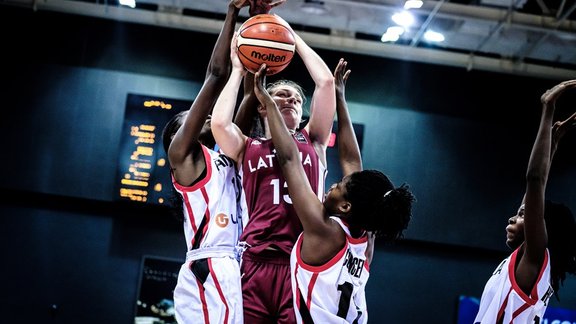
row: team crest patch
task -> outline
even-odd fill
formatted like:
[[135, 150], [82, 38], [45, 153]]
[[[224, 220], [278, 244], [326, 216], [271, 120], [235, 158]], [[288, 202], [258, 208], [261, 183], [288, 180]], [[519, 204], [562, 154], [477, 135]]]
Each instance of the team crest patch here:
[[300, 143], [304, 143], [306, 144], [308, 143], [306, 138], [301, 132], [297, 132], [299, 133], [294, 134], [294, 138]]

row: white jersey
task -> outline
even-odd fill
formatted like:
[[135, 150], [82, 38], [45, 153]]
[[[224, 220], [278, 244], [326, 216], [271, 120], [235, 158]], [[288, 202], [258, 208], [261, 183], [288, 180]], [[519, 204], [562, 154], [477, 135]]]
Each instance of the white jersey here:
[[514, 267], [515, 269], [516, 259], [520, 248], [517, 248], [509, 257], [502, 261], [486, 284], [480, 302], [479, 311], [474, 322], [475, 324], [516, 323], [522, 324], [539, 323], [543, 317], [547, 307], [549, 299], [553, 294], [553, 290], [550, 284], [550, 268], [549, 253], [547, 249], [545, 253], [545, 258], [537, 280], [529, 296], [524, 293], [519, 287], [516, 281]]
[[302, 240], [301, 233], [291, 254], [291, 276], [293, 291], [293, 298], [297, 322], [302, 323], [367, 323], [368, 317], [365, 296], [365, 286], [369, 277], [369, 268], [366, 257], [367, 242], [368, 238], [366, 234], [357, 239], [352, 237], [346, 225], [337, 217], [330, 217], [340, 225], [346, 234], [346, 244], [333, 258], [323, 265], [317, 266], [311, 266], [304, 263], [300, 256]]
[[206, 167], [205, 175], [190, 187], [181, 186], [173, 180], [173, 185], [183, 198], [184, 230], [188, 250], [185, 261], [180, 270], [174, 293], [175, 315], [178, 323], [223, 323], [228, 324], [243, 323], [242, 293], [239, 264], [236, 248], [242, 228], [242, 211], [238, 202], [241, 191], [234, 161], [224, 155], [202, 146]]
[[182, 186], [173, 180], [173, 184], [176, 190], [183, 197], [184, 230], [188, 251], [211, 247], [226, 247], [235, 248], [242, 229], [242, 210], [238, 203], [241, 192], [241, 181], [236, 171], [235, 162], [228, 157], [209, 149], [202, 144], [202, 148], [206, 163], [206, 175], [190, 187]]

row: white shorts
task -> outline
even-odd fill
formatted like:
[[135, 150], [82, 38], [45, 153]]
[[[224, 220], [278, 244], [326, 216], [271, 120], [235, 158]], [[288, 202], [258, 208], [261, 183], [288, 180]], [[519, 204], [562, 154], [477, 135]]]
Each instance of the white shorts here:
[[[243, 306], [239, 263], [232, 255], [202, 259], [194, 261], [189, 258], [181, 267], [174, 293], [175, 312], [177, 322], [182, 324], [195, 323], [228, 323], [232, 324], [243, 323]], [[201, 263], [201, 271], [195, 266], [198, 275], [194, 274], [190, 267], [193, 261], [197, 267]]]

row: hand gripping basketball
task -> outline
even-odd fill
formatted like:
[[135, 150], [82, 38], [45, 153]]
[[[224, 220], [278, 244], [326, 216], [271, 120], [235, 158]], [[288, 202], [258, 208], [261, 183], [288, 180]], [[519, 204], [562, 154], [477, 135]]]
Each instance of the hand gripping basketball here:
[[251, 17], [240, 26], [237, 39], [238, 57], [246, 69], [254, 74], [264, 62], [268, 66], [267, 75], [275, 74], [286, 68], [293, 58], [295, 50], [295, 36], [293, 31], [289, 24], [279, 16], [274, 14], [262, 14]]
[[287, 0], [279, 0], [275, 1], [271, 0], [249, 0], [250, 4], [250, 7], [249, 12], [250, 16], [254, 16], [260, 14], [268, 14], [272, 8], [277, 6], [285, 2]]

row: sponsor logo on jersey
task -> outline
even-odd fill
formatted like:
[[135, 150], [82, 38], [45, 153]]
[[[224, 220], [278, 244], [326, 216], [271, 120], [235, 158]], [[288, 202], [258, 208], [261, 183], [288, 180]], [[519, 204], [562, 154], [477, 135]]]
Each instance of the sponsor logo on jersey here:
[[215, 218], [215, 224], [220, 227], [223, 228], [227, 226], [229, 222], [229, 218], [226, 214], [220, 213]]

